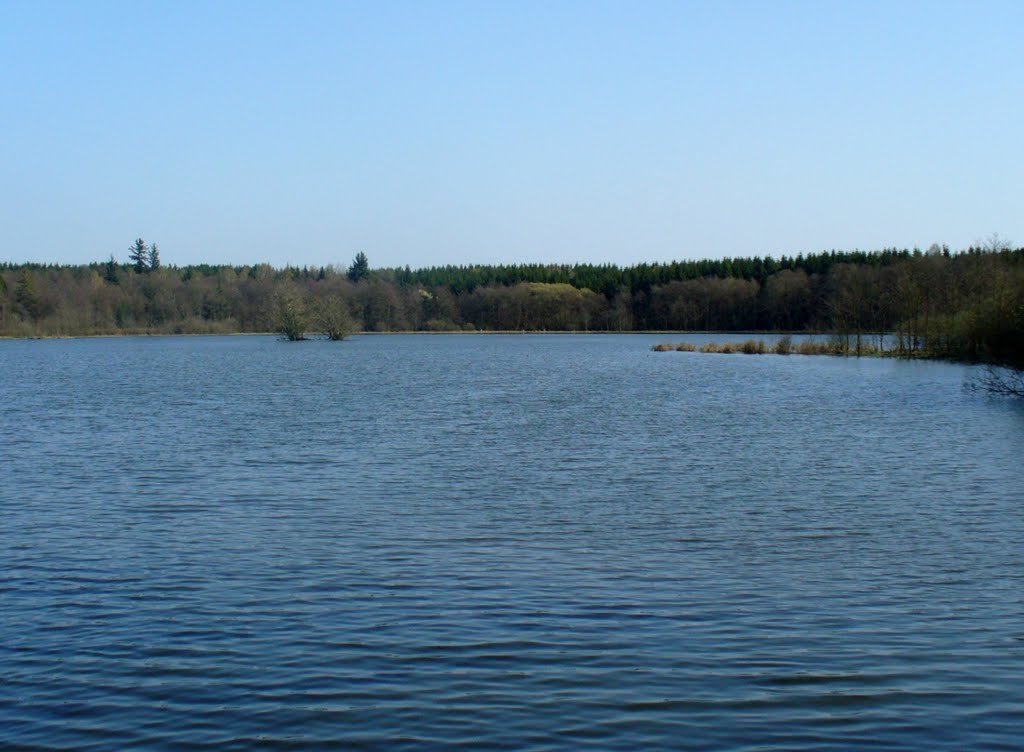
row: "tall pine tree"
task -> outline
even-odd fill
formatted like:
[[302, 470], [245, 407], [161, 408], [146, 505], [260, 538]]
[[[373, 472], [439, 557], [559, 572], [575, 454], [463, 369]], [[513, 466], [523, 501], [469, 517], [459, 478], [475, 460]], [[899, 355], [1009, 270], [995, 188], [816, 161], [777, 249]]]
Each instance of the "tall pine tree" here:
[[104, 279], [111, 284], [119, 284], [120, 282], [117, 261], [112, 253], [104, 268]]
[[133, 265], [135, 272], [139, 274], [146, 272], [148, 270], [149, 258], [149, 252], [146, 244], [142, 238], [138, 238], [133, 245], [129, 247], [129, 258]]
[[348, 278], [353, 282], [357, 282], [369, 276], [369, 268], [367, 256], [361, 250], [355, 257], [352, 264], [349, 268], [347, 274]]

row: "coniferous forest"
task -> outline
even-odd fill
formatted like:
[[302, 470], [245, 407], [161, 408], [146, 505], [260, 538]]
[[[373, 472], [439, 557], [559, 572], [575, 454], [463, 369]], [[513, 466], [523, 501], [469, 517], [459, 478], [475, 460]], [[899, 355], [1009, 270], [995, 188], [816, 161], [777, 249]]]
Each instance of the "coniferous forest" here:
[[880, 334], [888, 334], [901, 354], [986, 361], [1018, 366], [1024, 364], [1024, 250], [993, 241], [958, 252], [934, 245], [926, 251], [889, 249], [873, 252], [825, 252], [798, 256], [736, 258], [633, 265], [515, 265], [372, 269], [361, 252], [348, 268], [198, 265], [176, 266], [162, 263], [158, 246], [139, 239], [131, 246], [128, 264], [111, 260], [84, 265], [0, 264], [0, 335], [9, 337], [258, 332], [280, 332], [299, 339], [306, 332], [324, 332], [338, 340], [351, 331], [749, 331], [824, 332], [841, 338], [854, 352]]

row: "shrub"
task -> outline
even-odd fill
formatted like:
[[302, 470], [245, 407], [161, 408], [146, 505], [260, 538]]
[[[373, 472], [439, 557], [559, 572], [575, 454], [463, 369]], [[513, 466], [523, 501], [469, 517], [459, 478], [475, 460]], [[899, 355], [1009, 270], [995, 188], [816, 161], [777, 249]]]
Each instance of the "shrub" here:
[[782, 355], [789, 355], [793, 349], [792, 337], [789, 335], [785, 335], [777, 340], [772, 349], [775, 354]]
[[447, 332], [460, 331], [459, 326], [447, 319], [440, 319], [434, 318], [426, 321], [423, 326], [424, 330], [430, 332]]
[[305, 339], [305, 332], [308, 327], [308, 315], [304, 301], [295, 294], [287, 294], [277, 296], [274, 329], [286, 339], [290, 341], [296, 341]]
[[349, 313], [346, 302], [339, 296], [334, 296], [318, 304], [316, 311], [316, 321], [320, 328], [331, 341], [342, 341], [351, 334], [354, 328], [354, 324]]

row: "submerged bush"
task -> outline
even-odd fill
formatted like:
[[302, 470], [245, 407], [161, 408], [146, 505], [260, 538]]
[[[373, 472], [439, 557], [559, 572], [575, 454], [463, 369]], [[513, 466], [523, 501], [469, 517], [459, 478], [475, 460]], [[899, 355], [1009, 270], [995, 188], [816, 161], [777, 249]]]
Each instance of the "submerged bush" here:
[[305, 303], [296, 293], [278, 295], [276, 301], [273, 328], [286, 339], [290, 341], [304, 340], [309, 324], [309, 318]]
[[323, 333], [332, 341], [342, 341], [351, 334], [354, 328], [354, 324], [344, 300], [339, 296], [334, 296], [321, 302], [316, 309], [316, 321]]
[[664, 343], [657, 344], [652, 347], [652, 351], [661, 352], [675, 351], [684, 352], [692, 352], [696, 350], [696, 346], [694, 344], [685, 342], [676, 344]]
[[969, 388], [975, 391], [979, 391], [998, 396], [1013, 397], [1024, 399], [1024, 369], [988, 365], [984, 375], [979, 379], [975, 380], [969, 384]]

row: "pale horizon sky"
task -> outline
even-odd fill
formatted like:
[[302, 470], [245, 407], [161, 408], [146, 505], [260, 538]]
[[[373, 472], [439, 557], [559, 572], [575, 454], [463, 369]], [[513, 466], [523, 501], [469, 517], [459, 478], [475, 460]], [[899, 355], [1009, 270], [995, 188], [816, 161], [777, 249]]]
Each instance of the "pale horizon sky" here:
[[136, 236], [159, 243], [164, 263], [346, 265], [361, 250], [375, 267], [484, 263], [631, 263], [943, 244], [959, 250], [995, 234], [1024, 245], [1024, 71], [1019, 50], [1024, 31], [1022, 2], [313, 2], [39, 2], [0, 0], [0, 100], [4, 119], [0, 148], [0, 261], [79, 263], [125, 257]]

